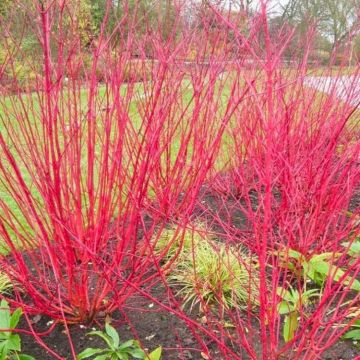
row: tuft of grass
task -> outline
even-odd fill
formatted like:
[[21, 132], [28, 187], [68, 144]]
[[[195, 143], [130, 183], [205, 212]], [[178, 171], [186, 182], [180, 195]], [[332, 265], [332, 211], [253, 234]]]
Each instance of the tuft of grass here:
[[8, 293], [10, 289], [12, 289], [13, 286], [11, 281], [9, 277], [4, 273], [0, 272], [0, 294]]
[[170, 283], [181, 288], [176, 295], [184, 297], [184, 307], [190, 304], [190, 309], [197, 305], [202, 309], [210, 305], [217, 304], [225, 308], [239, 307], [240, 308], [247, 308], [259, 305], [259, 277], [256, 266], [250, 257], [242, 251], [231, 248], [227, 249], [225, 245], [214, 242], [205, 241], [195, 243], [192, 252], [188, 252], [186, 256], [180, 257], [177, 265], [169, 277]]
[[154, 236], [153, 242], [154, 246], [155, 254], [159, 255], [164, 261], [169, 261], [182, 254], [186, 254], [190, 253], [192, 248], [201, 242], [209, 240], [208, 237], [208, 233], [206, 229], [206, 225], [202, 223], [198, 223], [193, 225], [193, 227], [189, 227], [183, 230], [177, 229], [176, 227], [172, 227], [164, 229], [159, 235]]

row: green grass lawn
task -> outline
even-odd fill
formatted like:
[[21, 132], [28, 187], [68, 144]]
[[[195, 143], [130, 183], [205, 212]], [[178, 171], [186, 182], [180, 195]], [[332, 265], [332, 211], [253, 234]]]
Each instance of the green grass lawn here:
[[[35, 165], [33, 159], [27, 160], [28, 145], [29, 141], [24, 139], [20, 123], [21, 116], [28, 114], [29, 118], [27, 125], [29, 129], [39, 131], [36, 137], [39, 141], [42, 137], [43, 120], [39, 111], [43, 106], [39, 106], [41, 100], [34, 94], [23, 94], [20, 100], [17, 96], [0, 97], [0, 130], [10, 146], [13, 155], [20, 169], [21, 174], [28, 188], [32, 193], [32, 197], [37, 201], [39, 209], [44, 205], [44, 199], [39, 195], [38, 191], [39, 187], [33, 185], [36, 172]], [[12, 218], [19, 220], [19, 228], [22, 228], [22, 233], [32, 232], [27, 220], [25, 219], [23, 211], [24, 207], [19, 201], [11, 195], [8, 187], [10, 181], [0, 177], [0, 198], [8, 207], [13, 214]], [[139, 104], [145, 101], [142, 83], [136, 83], [133, 89], [135, 94], [131, 103], [128, 109], [129, 120], [134, 128], [132, 130], [135, 137], [138, 131], [140, 137], [143, 130], [142, 124], [144, 121], [144, 116], [140, 116], [138, 109]], [[103, 121], [100, 111], [98, 125], [96, 130], [98, 142], [95, 148], [95, 152], [97, 156], [94, 170], [95, 184], [102, 178], [99, 176], [101, 169], [101, 156], [103, 151], [101, 142], [103, 135]], [[181, 116], [191, 116], [191, 112], [193, 107], [192, 100], [193, 91], [188, 80], [184, 80], [182, 86], [182, 99], [184, 103], [190, 103], [188, 110]], [[87, 103], [89, 95], [87, 89], [82, 89], [75, 99], [81, 103], [80, 108], [83, 116], [86, 120], [86, 116]], [[96, 97], [97, 104], [100, 109], [106, 105], [106, 86], [99, 86]], [[181, 138], [176, 134], [171, 145], [171, 162], [175, 161], [180, 146]], [[87, 160], [86, 137], [83, 138], [82, 160], [84, 167], [84, 178], [87, 174]], [[11, 134], [17, 133], [17, 141], [18, 149], [11, 145]], [[125, 97], [127, 93], [128, 89], [127, 85], [123, 85], [120, 90], [121, 96]], [[192, 146], [190, 142], [188, 152], [188, 159], [191, 158], [192, 150]], [[64, 149], [65, 145], [62, 141], [62, 136], [59, 137], [61, 149]], [[9, 166], [6, 159], [2, 158], [2, 162], [5, 167]], [[65, 93], [63, 97], [65, 104], [68, 95]], [[16, 178], [12, 185], [18, 186]], [[0, 210], [0, 215], [6, 216], [2, 210]], [[178, 133], [182, 132], [179, 126]], [[41, 148], [37, 142], [36, 147]], [[66, 114], [65, 110], [62, 114]]]
[[[19, 110], [20, 104], [19, 100], [15, 97], [4, 97], [0, 99], [0, 130], [6, 137], [6, 128], [11, 120], [11, 127], [12, 131], [17, 131], [19, 125], [17, 121], [12, 121], [15, 111]], [[0, 177], [0, 197], [13, 213], [15, 218], [19, 220], [19, 226], [24, 228], [24, 232], [31, 230], [21, 210], [22, 206], [18, 201], [10, 195], [8, 190], [9, 182]], [[231, 134], [232, 127], [236, 125], [236, 117], [240, 114], [235, 114], [223, 136], [220, 154], [216, 159], [215, 168], [218, 170], [223, 169], [228, 160], [228, 154], [231, 154], [234, 145]], [[141, 133], [142, 129], [141, 125], [144, 120], [142, 116], [139, 114], [138, 107], [143, 100], [144, 91], [142, 83], [137, 83], [134, 87], [136, 95], [130, 105], [128, 112], [129, 118], [133, 126], [133, 131], [137, 131]], [[25, 182], [33, 192], [33, 197], [38, 200], [39, 207], [43, 206], [43, 200], [39, 195], [35, 186], [32, 186], [33, 179], [26, 167], [26, 158], [21, 158], [21, 155], [27, 154], [23, 147], [18, 151], [14, 150], [13, 155], [20, 166], [21, 173]], [[35, 93], [23, 96], [24, 106], [28, 108], [31, 118], [29, 123], [41, 132], [42, 125], [38, 114], [39, 108], [39, 103]], [[220, 119], [223, 114], [225, 107], [230, 95], [230, 85], [235, 77], [230, 73], [227, 77], [227, 83], [220, 89], [220, 82], [216, 85], [215, 90], [221, 98], [220, 102], [224, 105], [219, 107], [218, 112], [215, 116]], [[189, 80], [184, 80], [182, 86], [182, 102], [189, 105], [187, 112], [183, 113], [184, 121], [186, 121], [187, 116], [191, 116], [194, 106], [192, 99], [193, 93], [193, 89]], [[180, 133], [182, 129], [178, 128], [178, 132], [174, 137], [171, 146], [171, 162], [175, 161], [181, 141]], [[88, 91], [85, 88], [81, 89], [77, 100], [81, 102], [81, 111], [84, 116], [86, 112], [88, 96]], [[106, 97], [106, 86], [99, 86], [96, 100], [101, 107]], [[95, 165], [95, 178], [98, 182], [101, 169], [100, 158], [98, 158]], [[97, 129], [99, 140], [102, 137], [103, 125], [100, 112], [99, 117], [99, 123]], [[86, 168], [87, 160], [86, 147], [84, 146], [83, 154], [84, 172], [86, 178]], [[122, 97], [126, 96], [128, 89], [127, 85], [123, 85], [120, 90]], [[99, 141], [95, 149], [96, 153], [100, 156], [103, 150]], [[193, 151], [191, 141], [188, 148], [188, 159], [190, 160]], [[314, 102], [313, 107], [315, 112], [319, 105]], [[2, 160], [6, 167], [6, 161], [3, 157]], [[358, 117], [358, 111], [353, 115]], [[242, 87], [246, 82], [242, 82]], [[21, 109], [20, 113], [25, 112]], [[4, 215], [1, 211], [0, 215]], [[66, 101], [66, 94], [64, 98]]]
[[[22, 94], [21, 99], [17, 96], [3, 96], [0, 100], [0, 130], [6, 141], [11, 145], [11, 134], [16, 133], [20, 145], [18, 150], [12, 145], [9, 147], [13, 149], [12, 153], [19, 167], [24, 181], [32, 192], [32, 197], [37, 200], [40, 207], [44, 202], [33, 183], [33, 178], [27, 168], [29, 162], [26, 161], [27, 151], [22, 143], [22, 138], [25, 144], [26, 142], [22, 135], [19, 119], [26, 113], [29, 115], [30, 125], [33, 129], [37, 129], [39, 133], [36, 137], [41, 140], [41, 132], [42, 124], [40, 119], [38, 94], [33, 93], [31, 94]], [[9, 187], [10, 184], [17, 186], [17, 181], [11, 183], [0, 176], [0, 199], [6, 204], [13, 215], [12, 218], [18, 220], [18, 228], [22, 228], [22, 233], [31, 232], [31, 228], [25, 218], [22, 210], [24, 207], [19, 201], [10, 194]], [[84, 115], [89, 92], [85, 89], [81, 89], [80, 96], [77, 100], [81, 102], [84, 109], [82, 111]], [[136, 111], [136, 100], [130, 106], [131, 119], [136, 125], [140, 119]], [[105, 98], [106, 87], [101, 85], [98, 89], [98, 99]], [[135, 85], [134, 90], [141, 96], [142, 89], [140, 83]], [[121, 95], [125, 96], [128, 87], [125, 84], [121, 89]], [[6, 159], [3, 156], [2, 162], [5, 167], [9, 166]], [[5, 216], [3, 210], [0, 210], [0, 215]], [[0, 249], [0, 252], [6, 252], [6, 249]], [[30, 165], [34, 166], [35, 164], [30, 160]], [[86, 160], [84, 155], [84, 162]]]

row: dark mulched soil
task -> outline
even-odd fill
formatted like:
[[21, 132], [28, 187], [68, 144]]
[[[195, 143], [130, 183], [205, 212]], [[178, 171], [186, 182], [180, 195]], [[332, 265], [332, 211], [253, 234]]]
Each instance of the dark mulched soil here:
[[[116, 327], [122, 341], [134, 338], [134, 331], [136, 331], [136, 336], [140, 339], [145, 349], [153, 350], [160, 345], [164, 347], [162, 360], [203, 360], [200, 348], [197, 341], [187, 326], [176, 316], [159, 308], [148, 299], [137, 295], [128, 301], [128, 305], [124, 309], [128, 318], [127, 320], [117, 312], [113, 316], [112, 325]], [[104, 347], [104, 343], [100, 338], [93, 336], [85, 336], [89, 331], [100, 328], [96, 323], [90, 326], [70, 325], [69, 331], [77, 354], [88, 347]], [[42, 340], [63, 359], [73, 359], [65, 329], [60, 323], [48, 336], [44, 336]], [[349, 341], [339, 341], [333, 346], [320, 356], [322, 360], [354, 360], [360, 353], [360, 347]], [[56, 358], [35, 342], [33, 336], [22, 334], [22, 348], [24, 353], [34, 356], [36, 360], [50, 360]], [[36, 331], [43, 332], [50, 327], [50, 319], [46, 317], [35, 318], [36, 324], [32, 324]], [[157, 286], [151, 294], [163, 299], [166, 294], [161, 286]], [[219, 360], [223, 359], [214, 346], [211, 355], [211, 360]], [[23, 319], [20, 327], [24, 329], [29, 328]], [[291, 359], [291, 355], [285, 355], [279, 358], [283, 360]], [[244, 352], [243, 359], [249, 359], [248, 355]], [[211, 340], [208, 344], [211, 350]], [[258, 350], [260, 353], [260, 341]]]
[[[135, 295], [127, 303], [124, 308], [127, 318], [126, 319], [118, 313], [113, 313], [112, 324], [118, 331], [121, 341], [137, 338], [141, 339], [142, 346], [146, 349], [152, 350], [161, 345], [165, 347], [162, 359], [167, 359], [171, 360], [180, 359], [202, 359], [199, 347], [194, 337], [184, 323], [174, 315], [161, 309], [155, 304], [139, 295]], [[69, 331], [77, 354], [88, 347], [104, 347], [104, 342], [99, 337], [93, 336], [85, 336], [89, 331], [101, 329], [96, 323], [88, 326], [80, 325], [69, 325]], [[64, 359], [72, 359], [68, 336], [63, 325], [59, 324], [49, 335], [43, 338], [44, 342]], [[36, 359], [43, 360], [47, 360], [54, 359], [54, 356], [46, 352], [46, 350], [34, 343], [34, 338], [30, 335], [22, 335], [22, 347], [24, 353], [33, 355]], [[49, 328], [49, 323], [50, 319], [46, 317], [42, 317], [34, 326], [37, 331], [42, 332]], [[152, 291], [152, 295], [163, 299], [166, 294], [160, 285]], [[105, 319], [99, 319], [102, 325]], [[24, 321], [22, 326], [26, 327]]]
[[[112, 325], [117, 328], [122, 341], [134, 338], [140, 339], [144, 348], [152, 350], [161, 345], [164, 349], [162, 359], [169, 360], [203, 359], [198, 341], [183, 321], [176, 316], [161, 309], [155, 304], [140, 295], [135, 295], [125, 304], [124, 313], [129, 318], [125, 319], [123, 314], [117, 313], [113, 314]], [[218, 222], [214, 221], [214, 214], [218, 215], [223, 219], [229, 218], [234, 227], [242, 232], [246, 232], [247, 220], [231, 199], [227, 200], [226, 209], [221, 206], [224, 199], [214, 195], [208, 188], [203, 194], [202, 206], [198, 206], [193, 213], [204, 220], [208, 215], [215, 230]], [[77, 354], [88, 347], [103, 347], [104, 343], [100, 338], [86, 335], [93, 328], [100, 329], [100, 324], [104, 324], [104, 319], [100, 319], [98, 324], [93, 324], [89, 326], [69, 325], [70, 336], [73, 342]], [[68, 338], [63, 324], [58, 324], [49, 335], [42, 337], [43, 341], [63, 359], [72, 359]], [[349, 341], [340, 341], [323, 353], [319, 359], [328, 360], [340, 359], [347, 360], [355, 359], [360, 353], [360, 347]], [[56, 359], [53, 355], [49, 354], [45, 349], [36, 343], [31, 335], [22, 334], [22, 349], [24, 353], [34, 356], [38, 360], [45, 360]], [[33, 326], [36, 331], [43, 332], [50, 328], [49, 318], [36, 316], [32, 318], [34, 322]], [[159, 284], [152, 290], [152, 295], [162, 301], [166, 298], [166, 290], [163, 285]], [[221, 360], [222, 356], [218, 353], [214, 344], [211, 360]], [[353, 207], [359, 206], [360, 195], [353, 200]], [[29, 327], [23, 318], [20, 328], [25, 330]], [[280, 359], [291, 359], [291, 354]], [[256, 193], [252, 198], [256, 206]], [[223, 208], [223, 213], [218, 212], [218, 208]], [[209, 339], [208, 344], [211, 350], [212, 344]], [[243, 358], [248, 358], [244, 351]], [[258, 352], [260, 355], [260, 339]], [[221, 233], [221, 226], [217, 228]]]

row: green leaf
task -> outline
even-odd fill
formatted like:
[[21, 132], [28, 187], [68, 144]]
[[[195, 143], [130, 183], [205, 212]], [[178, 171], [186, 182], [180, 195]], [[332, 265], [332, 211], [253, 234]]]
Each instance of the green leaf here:
[[319, 262], [323, 264], [321, 264], [317, 263], [316, 270], [316, 271], [325, 275], [329, 277], [332, 277], [335, 282], [339, 282], [342, 277], [343, 279], [342, 281], [344, 285], [349, 285], [351, 282], [351, 287], [349, 287], [353, 290], [360, 291], [360, 283], [357, 279], [353, 279], [350, 275], [344, 278], [343, 277], [345, 273], [342, 269], [334, 265], [330, 267], [330, 265], [324, 262]]
[[127, 352], [133, 357], [137, 359], [144, 359], [145, 357], [145, 352], [141, 349], [134, 349]]
[[327, 262], [323, 261], [316, 261], [310, 260], [310, 264], [314, 270], [315, 271], [325, 275], [328, 275], [330, 267], [330, 266]]
[[306, 277], [312, 278], [312, 276], [313, 272], [314, 272], [312, 267], [309, 262], [304, 261], [302, 264], [303, 272], [303, 273], [305, 276]]
[[105, 349], [93, 348], [87, 348], [79, 354], [77, 356], [77, 360], [81, 360], [87, 358], [88, 358], [97, 354], [104, 353], [102, 352], [106, 351]]
[[119, 336], [116, 330], [108, 323], [106, 323], [105, 326], [106, 332], [111, 338], [112, 339], [114, 348], [118, 348], [119, 346]]
[[306, 304], [309, 299], [313, 297], [320, 297], [321, 295], [318, 289], [311, 289], [307, 291], [305, 291], [302, 295], [301, 294], [302, 302]]
[[36, 360], [35, 358], [29, 355], [23, 354], [18, 354], [18, 359], [21, 360]]
[[4, 341], [0, 343], [0, 360], [5, 360], [8, 356], [8, 352], [7, 341]]
[[146, 360], [160, 360], [162, 352], [162, 347], [160, 346], [154, 350], [148, 355]]
[[123, 360], [129, 360], [129, 358], [128, 354], [120, 351], [118, 351], [116, 352], [118, 359]]
[[278, 305], [278, 311], [280, 315], [288, 314], [289, 313], [294, 310], [293, 307], [290, 306], [288, 302], [284, 301], [281, 301]]
[[304, 274], [309, 278], [319, 285], [323, 285], [324, 282], [328, 274], [329, 270], [329, 264], [323, 261], [313, 262], [310, 261], [308, 264], [307, 271], [304, 266]]
[[[356, 280], [358, 279], [353, 279], [353, 278], [349, 276], [347, 277], [346, 277], [343, 283], [346, 285], [349, 285], [351, 283], [350, 289], [360, 292], [360, 281]], [[336, 278], [335, 281], [337, 281]]]
[[[110, 357], [111, 356], [110, 353], [106, 353], [106, 354], [96, 356], [93, 360], [108, 360]], [[116, 357], [117, 359], [121, 359], [122, 358]]]
[[358, 255], [359, 257], [360, 253], [360, 241], [358, 241], [353, 243], [352, 243], [349, 250], [351, 251], [352, 255]]
[[297, 321], [298, 313], [296, 312], [294, 312], [289, 315], [285, 317], [284, 329], [283, 330], [283, 335], [285, 342], [288, 342], [292, 340], [293, 339], [298, 326], [298, 319]]
[[360, 329], [357, 329], [349, 331], [342, 336], [343, 339], [360, 340]]
[[348, 248], [348, 254], [351, 256], [356, 257], [360, 255], [360, 243], [359, 241], [355, 241], [357, 242], [353, 242], [350, 246], [350, 243], [349, 242], [345, 242], [341, 244], [344, 247]]
[[277, 290], [277, 295], [281, 297], [281, 298], [290, 302], [292, 302], [293, 298], [292, 293], [289, 291], [281, 287], [278, 287]]
[[311, 263], [316, 263], [320, 261], [328, 260], [332, 260], [337, 258], [341, 256], [342, 255], [341, 253], [329, 252], [323, 252], [325, 253], [317, 254], [313, 255], [311, 259], [310, 260]]
[[283, 254], [286, 256], [288, 253], [288, 256], [297, 260], [298, 260], [304, 257], [301, 253], [296, 251], [292, 249], [287, 249], [289, 250], [284, 250]]
[[[8, 304], [6, 300], [2, 300], [0, 304], [0, 329], [9, 329], [10, 327], [10, 309]], [[10, 334], [9, 332], [5, 332], [5, 334]]]
[[281, 263], [280, 266], [281, 267], [287, 269], [291, 271], [295, 271], [296, 268], [294, 264], [288, 261], [285, 262], [285, 261]]
[[113, 349], [113, 345], [112, 338], [103, 332], [99, 331], [92, 331], [88, 333], [87, 332], [87, 336], [91, 336], [94, 335], [99, 337], [103, 339], [109, 347], [109, 348]]
[[299, 262], [299, 261], [302, 262], [304, 258], [302, 254], [292, 249], [283, 249], [278, 251], [274, 251], [271, 253], [277, 256], [278, 256], [280, 260], [281, 260], [279, 265], [283, 268], [286, 268], [290, 270], [295, 270], [295, 266], [292, 262], [291, 260], [293, 259]]
[[225, 321], [223, 323], [224, 328], [234, 328], [236, 327], [233, 323]]
[[17, 308], [12, 314], [10, 318], [10, 329], [15, 329], [18, 324], [20, 319], [22, 315], [22, 310], [21, 308]]
[[8, 347], [3, 347], [0, 353], [0, 360], [6, 360], [8, 359], [8, 355], [12, 352], [8, 352], [10, 351], [6, 348]]
[[20, 336], [17, 334], [11, 334], [11, 335], [7, 340], [8, 345], [7, 346], [9, 350], [20, 351], [21, 351], [21, 343]]
[[121, 350], [122, 350], [133, 347], [135, 345], [136, 347], [136, 343], [135, 340], [131, 339], [131, 340], [126, 341], [119, 346], [118, 349]]

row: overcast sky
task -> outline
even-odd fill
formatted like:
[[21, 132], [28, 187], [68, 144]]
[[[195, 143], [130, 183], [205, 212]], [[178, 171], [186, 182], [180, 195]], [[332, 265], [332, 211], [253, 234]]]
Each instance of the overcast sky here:
[[[277, 11], [280, 9], [281, 5], [283, 5], [289, 0], [268, 0], [268, 6], [269, 10], [276, 12]], [[255, 8], [259, 6], [261, 2], [261, 0], [253, 0], [253, 7]], [[230, 4], [236, 4], [241, 2], [241, 0], [225, 0]]]

